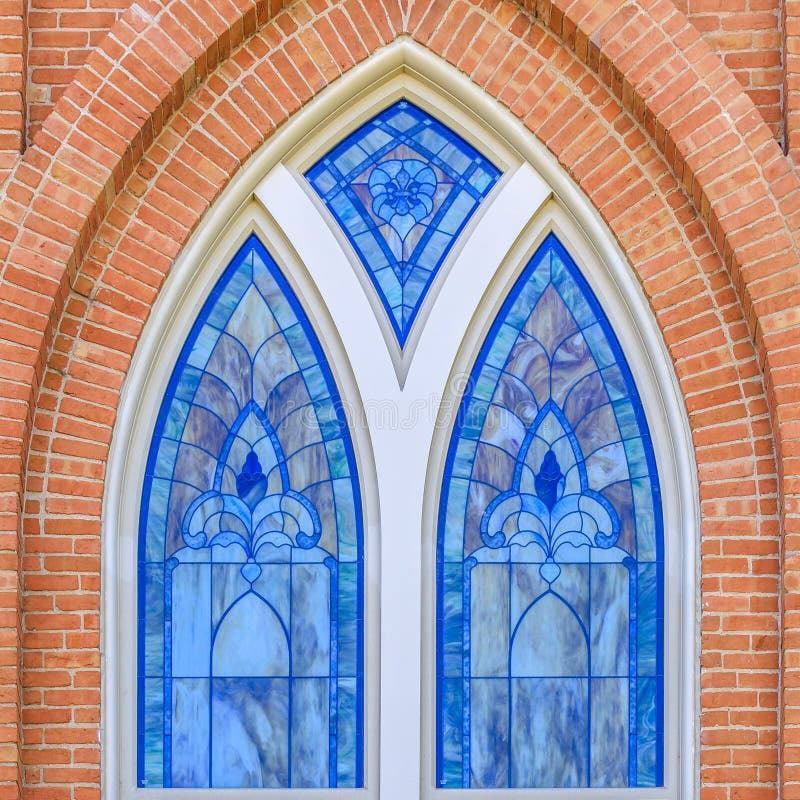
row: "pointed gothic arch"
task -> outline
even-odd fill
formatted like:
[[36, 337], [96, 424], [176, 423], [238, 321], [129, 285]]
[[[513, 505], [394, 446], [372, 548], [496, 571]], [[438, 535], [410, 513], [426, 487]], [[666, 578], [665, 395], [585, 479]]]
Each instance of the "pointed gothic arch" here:
[[[559, 176], [559, 170], [542, 152], [521, 137], [515, 135], [512, 127], [500, 117], [491, 121], [498, 129], [510, 131], [514, 147], [498, 141], [498, 148], [504, 148], [512, 154], [510, 160], [515, 164], [516, 186], [508, 187], [505, 202], [498, 195], [496, 213], [489, 219], [478, 219], [470, 231], [461, 251], [454, 254], [450, 268], [454, 281], [461, 280], [477, 269], [484, 272], [467, 292], [468, 297], [467, 308], [460, 311], [461, 327], [450, 338], [452, 345], [447, 345], [452, 353], [460, 346], [462, 333], [468, 329], [468, 339], [477, 330], [486, 325], [487, 316], [485, 311], [477, 310], [475, 323], [467, 324], [485, 293], [490, 297], [496, 297], [507, 285], [509, 270], [519, 269], [519, 262], [515, 267], [509, 266], [515, 258], [519, 259], [519, 252], [508, 254], [522, 231], [529, 228], [528, 238], [544, 235], [547, 230], [552, 230], [556, 219], [562, 230], [576, 233], [575, 239], [584, 261], [600, 272], [605, 268], [602, 260], [598, 258], [596, 250], [602, 250], [609, 255], [609, 260], [614, 262], [615, 278], [635, 293], [635, 284], [626, 273], [627, 269], [608, 236], [604, 234], [602, 225], [563, 175]], [[355, 352], [358, 348], [351, 348], [354, 326], [350, 325], [350, 331], [342, 315], [343, 301], [335, 299], [330, 276], [327, 284], [319, 269], [313, 266], [314, 252], [329, 252], [328, 265], [331, 269], [334, 283], [345, 275], [339, 265], [345, 265], [352, 275], [352, 266], [330, 232], [324, 234], [325, 222], [320, 222], [318, 213], [316, 221], [303, 213], [314, 209], [314, 204], [306, 191], [304, 202], [302, 198], [304, 191], [291, 171], [307, 157], [308, 146], [290, 155], [287, 160], [290, 170], [284, 169], [274, 151], [293, 139], [287, 132], [285, 140], [274, 143], [273, 151], [267, 160], [276, 165], [255, 189], [255, 195], [272, 217], [263, 219], [258, 223], [271, 232], [268, 237], [277, 249], [289, 254], [295, 248], [294, 264], [298, 264], [298, 258], [312, 274], [312, 294], [316, 291], [325, 296], [324, 304], [333, 316], [337, 326], [341, 323], [339, 333], [345, 341], [347, 356], [354, 370], [363, 402], [365, 393], [363, 374], [359, 367], [359, 361], [363, 362], [364, 354]], [[182, 258], [182, 263], [187, 265], [184, 271], [183, 281], [188, 279], [189, 264], [210, 263], [221, 257], [215, 253], [205, 258], [199, 257], [205, 237], [214, 237], [214, 219], [223, 220], [226, 214], [230, 215], [230, 206], [226, 207], [225, 197], [211, 212], [207, 221], [212, 230], [199, 233], [194, 245]], [[433, 105], [432, 98], [437, 97], [438, 90], [431, 84], [430, 75], [425, 83], [419, 84], [407, 74], [396, 75], [395, 82], [384, 89], [384, 100], [394, 92], [413, 95], [415, 100]], [[662, 359], [655, 366], [651, 363], [649, 369], [658, 375], [651, 377], [652, 385], [659, 387], [659, 392], [666, 394], [673, 391], [669, 368], [657, 340], [651, 333], [650, 345], [653, 350], [647, 357], [640, 356], [645, 363], [652, 355], [652, 360]], [[410, 61], [414, 63], [414, 71], [427, 68], [439, 78], [438, 66], [429, 62], [427, 57], [418, 53], [404, 43], [399, 58], [401, 62]], [[253, 220], [264, 214], [259, 210], [240, 214], [238, 219], [229, 225], [225, 234], [229, 241], [242, 236], [242, 231], [254, 225]], [[440, 103], [454, 119], [459, 119], [463, 132], [473, 130], [485, 131], [476, 117], [460, 115], [456, 108], [447, 106], [446, 94]], [[569, 210], [586, 223], [586, 230], [581, 232], [569, 219], [560, 203], [545, 202], [554, 187], [561, 198], [566, 196], [571, 203]], [[664, 411], [662, 423], [675, 431], [676, 436], [680, 437], [680, 412], [677, 407]], [[360, 97], [350, 108], [355, 109], [350, 123], [367, 109], [374, 106], [375, 97]], [[691, 500], [684, 494], [682, 498], [684, 505], [683, 511], [676, 511], [677, 517], [684, 515], [682, 523], [687, 523], [687, 529], [691, 530]], [[453, 309], [457, 297], [445, 282], [441, 289], [444, 307]], [[520, 150], [551, 180], [550, 186], [535, 172], [522, 164], [522, 160], [518, 154]], [[519, 191], [526, 192], [526, 205], [522, 212], [515, 217], [506, 213], [519, 200]], [[432, 312], [430, 323], [432, 327], [429, 338], [442, 334], [442, 323], [435, 324], [435, 313]], [[422, 333], [417, 353], [424, 353], [419, 358], [424, 359], [432, 346], [422, 340], [426, 334]], [[173, 284], [171, 303], [175, 303], [180, 293], [181, 278], [176, 278]], [[397, 51], [390, 53], [384, 64], [372, 65], [376, 69], [385, 69], [399, 55]], [[685, 463], [682, 477], [674, 479], [674, 486], [684, 482], [683, 489], [675, 489], [679, 495], [686, 492]], [[252, 186], [263, 174], [263, 170], [259, 175], [257, 163], [250, 178]], [[454, 76], [449, 76], [459, 91], [469, 94], [469, 89], [458, 83]], [[305, 241], [300, 241], [295, 234], [299, 226], [305, 229]], [[394, 376], [395, 368], [387, 372], [383, 366], [376, 364], [378, 372]], [[349, 90], [356, 94], [360, 84], [355, 78]], [[289, 196], [300, 205], [292, 211], [290, 203], [286, 203]], [[326, 104], [321, 102], [317, 112], [321, 115], [326, 113]], [[368, 65], [364, 65], [366, 75], [357, 76], [363, 81], [368, 80]], [[408, 376], [414, 389], [413, 363]], [[307, 117], [300, 125], [300, 130], [312, 123]], [[628, 302], [644, 304], [643, 300], [634, 296]], [[671, 793], [677, 790], [677, 777], [670, 787]], [[503, 270], [485, 264], [506, 264]], [[495, 239], [493, 246], [486, 248], [487, 239]], [[673, 616], [678, 630], [681, 626], [677, 619], [679, 611]], [[497, 232], [498, 222], [504, 215], [506, 219]], [[234, 188], [233, 195], [242, 191], [240, 186]], [[356, 316], [360, 319], [367, 315], [360, 311]], [[157, 336], [158, 328], [154, 327], [152, 336]], [[286, 238], [295, 246], [287, 245]], [[675, 741], [678, 739], [676, 722]], [[329, 248], [332, 241], [335, 249]], [[380, 461], [381, 456], [376, 456], [376, 461]], [[423, 715], [422, 721], [423, 729], [425, 724]], [[490, 216], [491, 208], [485, 216]], [[531, 235], [530, 230], [538, 231]], [[408, 733], [407, 728], [401, 735]], [[335, 102], [327, 98], [328, 103]], [[483, 261], [483, 267], [478, 266]]]
[[254, 234], [241, 246], [203, 304], [181, 350], [160, 405], [148, 454], [139, 519], [139, 666], [137, 678], [137, 786], [144, 788], [311, 788], [360, 787], [363, 782], [363, 524], [358, 473], [348, 425], [333, 374], [309, 320], [279, 268]]
[[[789, 513], [797, 484], [791, 453], [797, 434], [793, 404], [797, 358], [793, 348], [797, 290], [794, 200], [799, 182], [731, 75], [707, 50], [675, 6], [657, 0], [596, 2], [472, 3], [376, 0], [332, 3], [297, 27], [295, 12], [307, 14], [308, 5], [258, 2], [228, 5], [167, 0], [152, 17], [145, 3], [134, 4], [65, 92], [41, 137], [26, 152], [10, 182], [2, 210], [4, 362], [6, 533], [1, 548], [9, 590], [0, 599], [9, 619], [3, 687], [8, 707], [3, 785], [63, 793], [65, 782], [86, 779], [88, 791], [101, 791], [97, 761], [113, 777], [115, 751], [101, 747], [99, 733], [113, 723], [117, 697], [100, 697], [100, 680], [107, 687], [106, 637], [114, 611], [98, 613], [101, 589], [121, 573], [95, 556], [117, 532], [101, 500], [109, 442], [121, 385], [151, 303], [193, 231], [206, 235], [205, 211], [253, 151], [316, 93], [393, 38], [407, 34], [474, 80], [545, 144], [594, 204], [644, 288], [675, 367], [690, 423], [702, 506], [704, 606], [697, 650], [709, 668], [695, 713], [700, 731], [714, 733], [696, 746], [706, 792], [729, 790], [731, 771], [743, 779], [742, 791], [780, 792], [796, 782], [796, 730], [791, 725], [795, 681], [791, 597], [781, 616], [781, 591], [792, 585], [797, 560], [790, 549], [797, 520]], [[727, 687], [751, 680], [754, 663], [762, 690], [727, 693], [730, 715], [705, 711]], [[756, 725], [758, 745], [729, 747], [745, 717]], [[164, 49], [171, 62], [163, 74], [153, 73], [151, 55]], [[55, 753], [69, 764], [54, 770], [35, 766]], [[754, 576], [731, 576], [728, 567], [744, 564]], [[61, 224], [42, 224], [46, 208]], [[476, 30], [475, 46], [462, 46]]]
[[[437, 538], [437, 786], [451, 788], [655, 787], [664, 785], [664, 544], [660, 482], [644, 404], [614, 328], [563, 244], [549, 233], [506, 296], [470, 372], [457, 414], [444, 473]], [[537, 744], [528, 751], [525, 742], [534, 730]], [[547, 622], [540, 616], [544, 606], [552, 612]]]

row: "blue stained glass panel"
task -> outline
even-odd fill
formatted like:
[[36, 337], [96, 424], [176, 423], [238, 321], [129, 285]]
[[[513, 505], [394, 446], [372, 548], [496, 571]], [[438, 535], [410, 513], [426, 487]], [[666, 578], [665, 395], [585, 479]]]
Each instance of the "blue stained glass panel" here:
[[144, 786], [158, 785], [162, 779], [164, 766], [164, 748], [165, 744], [163, 712], [164, 704], [164, 680], [160, 678], [151, 678], [139, 682], [139, 692], [145, 706], [145, 726], [139, 729], [138, 741], [140, 753], [146, 754], [145, 769], [141, 779]]
[[290, 702], [290, 681], [286, 678], [217, 678], [212, 681], [211, 724], [211, 755], [210, 768], [212, 788], [282, 788], [290, 784], [290, 754], [289, 750], [290, 730], [289, 716]]
[[566, 249], [551, 233], [531, 259], [507, 297], [477, 357], [454, 426], [443, 479], [437, 540], [437, 786], [444, 788], [492, 788], [641, 787], [663, 785], [663, 536], [658, 475], [644, 411], [632, 374], [610, 322]]
[[366, 122], [308, 170], [306, 176], [350, 242], [376, 290], [402, 348], [405, 343], [426, 294], [461, 231], [498, 180], [502, 172], [463, 139], [427, 113], [403, 99]]
[[209, 717], [208, 712], [210, 683], [209, 679], [193, 678], [177, 678], [171, 681], [172, 688], [170, 766], [171, 786], [183, 788], [209, 787], [209, 764], [207, 758], [196, 758], [197, 752], [205, 753], [209, 737]]
[[511, 681], [511, 745], [510, 752], [511, 768], [508, 785], [515, 788], [546, 787], [580, 787], [588, 785], [587, 743], [589, 716], [588, 681], [584, 678], [547, 677], [543, 678], [516, 678]]
[[470, 682], [470, 707], [474, 710], [469, 731], [471, 780], [484, 788], [500, 788], [508, 785], [508, 763], [509, 719], [506, 710], [509, 705], [509, 686], [507, 681], [477, 678]]
[[[330, 681], [326, 678], [305, 678], [293, 680], [292, 688], [292, 724], [291, 755], [293, 786], [317, 787], [328, 783], [330, 748], [319, 747], [318, 742], [330, 739]], [[333, 742], [335, 752], [336, 735]]]
[[138, 783], [140, 787], [229, 788], [325, 788], [363, 786], [363, 572], [361, 504], [354, 452], [335, 382], [307, 316], [274, 261], [254, 235], [242, 246], [213, 289], [184, 344], [163, 399], [150, 445], [140, 513], [139, 584]]
[[[628, 727], [629, 691], [628, 681], [623, 678], [593, 678], [592, 683], [591, 750], [591, 767], [592, 785], [600, 787], [613, 787], [624, 785], [627, 779], [626, 771], [628, 764]], [[642, 776], [638, 776], [639, 783], [645, 783]], [[619, 734], [622, 727], [624, 735]]]

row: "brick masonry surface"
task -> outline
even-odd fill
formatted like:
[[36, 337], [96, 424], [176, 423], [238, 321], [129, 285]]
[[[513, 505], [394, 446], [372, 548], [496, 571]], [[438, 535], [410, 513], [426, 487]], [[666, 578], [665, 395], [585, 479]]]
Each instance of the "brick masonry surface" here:
[[544, 144], [597, 208], [638, 276], [668, 348], [685, 402], [698, 470], [701, 515], [700, 772], [701, 800], [793, 800], [800, 797], [800, 601], [800, 183], [793, 164], [800, 122], [797, 100], [800, 2], [764, 0], [690, 0], [679, 9], [671, 0], [454, 0], [314, 0], [291, 3], [239, 0], [168, 0], [123, 7], [102, 3], [0, 2], [2, 35], [0, 169], [7, 175], [0, 204], [0, 501], [0, 799], [87, 800], [100, 797], [100, 569], [103, 480], [119, 395], [143, 325], [176, 256], [240, 165], [288, 118], [331, 82], [386, 43], [406, 34], [457, 68], [514, 114]]

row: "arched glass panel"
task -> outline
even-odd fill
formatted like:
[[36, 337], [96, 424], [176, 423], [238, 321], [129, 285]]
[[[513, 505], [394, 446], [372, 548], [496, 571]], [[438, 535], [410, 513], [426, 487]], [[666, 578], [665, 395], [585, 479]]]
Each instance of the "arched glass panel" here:
[[145, 787], [356, 787], [362, 785], [363, 629], [362, 516], [354, 453], [334, 379], [309, 321], [274, 261], [254, 236], [245, 243], [220, 278], [194, 324], [179, 357], [160, 408], [149, 452], [141, 506], [139, 558], [138, 785]]
[[460, 406], [447, 457], [439, 514], [437, 563], [437, 786], [445, 788], [647, 787], [663, 785], [663, 572], [661, 503], [655, 461], [643, 407], [623, 351], [598, 301], [563, 246], [551, 234], [532, 258], [508, 296], [484, 342]]
[[307, 178], [343, 230], [374, 286], [402, 348], [426, 294], [458, 235], [499, 178], [500, 171], [458, 135], [410, 102], [402, 100], [378, 114], [341, 142], [307, 172]]

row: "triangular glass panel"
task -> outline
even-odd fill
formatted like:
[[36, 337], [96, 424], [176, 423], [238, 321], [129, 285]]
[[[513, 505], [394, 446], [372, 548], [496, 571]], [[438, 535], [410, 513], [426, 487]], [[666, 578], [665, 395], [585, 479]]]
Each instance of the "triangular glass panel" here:
[[500, 170], [449, 128], [406, 100], [401, 100], [366, 122], [315, 164], [305, 175], [344, 232], [363, 265], [385, 309], [402, 349], [430, 286], [458, 236], [501, 175]]

